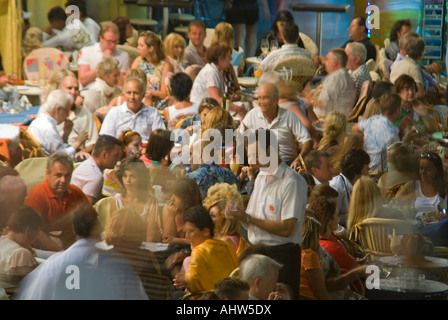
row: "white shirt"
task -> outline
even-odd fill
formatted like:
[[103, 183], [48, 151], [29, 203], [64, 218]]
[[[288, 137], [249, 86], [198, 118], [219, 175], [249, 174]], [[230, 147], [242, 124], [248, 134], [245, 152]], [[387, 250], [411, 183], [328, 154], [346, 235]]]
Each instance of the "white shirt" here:
[[353, 186], [349, 180], [341, 173], [330, 180], [329, 185], [338, 192], [337, 207], [340, 219], [340, 225], [346, 226], [348, 215], [349, 206], [351, 193], [352, 193]]
[[306, 58], [311, 59], [310, 54], [305, 49], [301, 48], [296, 44], [284, 44], [279, 50], [275, 50], [269, 53], [263, 61], [261, 62], [260, 67], [263, 72], [271, 71], [277, 63], [284, 59], [294, 57], [302, 57]]
[[100, 198], [104, 180], [102, 172], [96, 163], [93, 157], [89, 157], [89, 158], [82, 162], [73, 172], [71, 180], [71, 184], [78, 186], [83, 192], [83, 193], [96, 199]]
[[313, 110], [317, 116], [325, 116], [333, 110], [339, 110], [345, 113], [347, 116], [351, 114], [353, 108], [356, 100], [356, 91], [355, 84], [345, 68], [341, 68], [336, 71], [326, 76], [323, 82], [321, 91], [318, 100], [322, 102], [323, 109], [315, 106]]
[[203, 98], [210, 97], [208, 89], [210, 87], [214, 87], [218, 88], [219, 92], [219, 96], [221, 97], [225, 91], [225, 81], [223, 76], [218, 70], [214, 63], [207, 63], [201, 70], [198, 74], [193, 84], [190, 96], [190, 102], [199, 105]]
[[241, 128], [243, 128], [243, 124], [247, 129], [252, 129], [254, 130], [259, 128], [272, 130], [276, 134], [279, 146], [279, 152], [280, 158], [284, 161], [292, 161], [296, 159], [299, 154], [298, 148], [296, 140], [302, 144], [312, 139], [307, 129], [293, 112], [282, 108], [278, 108], [278, 115], [270, 124], [259, 107], [255, 107], [247, 113], [242, 122]]
[[[94, 69], [100, 63], [103, 58], [103, 54], [100, 47], [100, 43], [95, 43], [93, 46], [83, 47], [79, 53], [78, 60], [78, 66], [85, 65], [89, 65], [90, 69]], [[118, 67], [121, 73], [125, 72], [129, 69], [130, 63], [130, 59], [128, 53], [119, 49], [115, 49], [111, 57], [118, 61]], [[93, 85], [94, 81], [82, 88], [87, 89]]]
[[100, 135], [106, 134], [118, 138], [123, 131], [128, 130], [136, 131], [142, 136], [142, 141], [147, 142], [151, 133], [157, 129], [166, 129], [165, 124], [157, 109], [144, 105], [142, 107], [137, 113], [133, 113], [127, 106], [126, 101], [124, 104], [113, 108], [108, 112], [101, 126]]
[[280, 245], [289, 243], [300, 244], [302, 241], [302, 224], [305, 212], [307, 199], [307, 185], [305, 179], [299, 174], [287, 166], [284, 162], [280, 162], [279, 166], [272, 176], [266, 182], [266, 173], [262, 171], [257, 176], [252, 194], [246, 210], [252, 217], [261, 219], [281, 221], [293, 218], [297, 219], [293, 232], [289, 237], [281, 237], [268, 232], [251, 224], [248, 227], [248, 238], [251, 244], [256, 244], [261, 243], [270, 246]]
[[52, 48], [62, 47], [69, 51], [81, 50], [84, 47], [93, 45], [96, 42], [91, 34], [84, 24], [78, 19], [74, 19], [70, 25], [74, 27], [70, 29], [67, 26], [59, 33], [50, 39], [43, 42], [43, 47], [54, 47]]
[[57, 121], [52, 117], [45, 113], [41, 113], [36, 119], [32, 121], [28, 129], [29, 132], [36, 138], [40, 145], [46, 156], [49, 156], [55, 152], [60, 151], [65, 152], [74, 158], [76, 151], [73, 147], [66, 143], [64, 143], [57, 129]]

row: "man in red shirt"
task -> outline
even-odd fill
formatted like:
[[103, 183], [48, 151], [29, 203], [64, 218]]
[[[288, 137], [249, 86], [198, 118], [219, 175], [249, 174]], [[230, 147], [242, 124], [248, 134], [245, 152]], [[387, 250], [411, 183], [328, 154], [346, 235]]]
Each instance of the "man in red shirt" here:
[[[37, 241], [36, 247], [43, 250], [54, 251], [58, 251], [68, 248], [75, 240], [75, 235], [72, 227], [69, 213], [74, 210], [77, 206], [84, 204], [89, 205], [89, 201], [80, 188], [70, 184], [73, 168], [73, 161], [69, 155], [63, 152], [56, 152], [48, 158], [46, 173], [46, 180], [32, 189], [29, 193], [24, 204], [33, 208], [40, 214], [44, 222], [44, 230], [40, 232]], [[60, 245], [51, 239], [49, 233], [51, 232], [57, 235], [61, 241]]]

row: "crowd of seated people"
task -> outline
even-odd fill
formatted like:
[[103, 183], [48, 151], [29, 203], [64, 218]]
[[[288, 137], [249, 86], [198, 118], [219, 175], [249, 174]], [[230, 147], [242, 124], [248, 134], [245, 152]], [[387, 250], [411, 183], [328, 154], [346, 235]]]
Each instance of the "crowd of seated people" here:
[[[400, 58], [402, 42], [407, 56], [395, 64], [389, 77], [373, 83], [366, 61], [377, 58], [375, 48], [367, 37], [360, 16], [353, 19], [346, 43], [313, 60], [303, 45], [297, 25], [285, 11], [280, 14], [267, 38], [279, 40], [281, 49], [267, 54], [262, 64], [263, 82], [259, 82], [255, 100], [243, 104], [231, 56], [235, 46], [217, 35], [208, 48], [204, 44], [206, 25], [201, 21], [191, 21], [186, 38], [173, 32], [164, 40], [153, 31], [135, 32], [126, 17], [99, 23], [89, 18], [84, 5], [80, 20], [84, 42], [66, 43], [70, 30], [60, 25], [62, 17], [59, 9], [52, 9], [48, 16], [50, 26], [43, 33], [43, 47], [57, 47], [78, 54], [78, 73], [62, 70], [55, 74], [48, 85], [39, 113], [26, 130], [46, 159], [38, 183], [8, 163], [13, 139], [1, 139], [7, 148], [0, 148], [4, 170], [0, 170], [0, 286], [10, 299], [179, 299], [183, 297], [218, 299], [286, 300], [309, 299], [365, 299], [363, 290], [357, 290], [355, 283], [364, 279], [369, 260], [354, 256], [340, 236], [361, 247], [354, 231], [359, 223], [371, 217], [410, 221], [429, 241], [442, 239], [446, 228], [447, 187], [443, 146], [433, 141], [432, 134], [447, 126], [430, 113], [424, 82], [428, 74], [419, 65], [425, 45], [407, 22], [395, 27], [388, 58]], [[291, 79], [284, 79], [271, 68], [276, 62], [291, 55], [304, 57], [325, 68], [299, 92]], [[65, 278], [65, 266], [76, 263], [86, 270], [92, 291], [65, 292], [60, 282]], [[368, 94], [365, 109], [356, 120], [349, 120], [365, 80], [370, 81], [375, 95]], [[139, 55], [132, 62], [127, 52], [116, 47], [134, 46]], [[233, 93], [229, 109], [223, 103], [225, 93]], [[68, 1], [67, 5], [83, 5], [84, 1]], [[231, 30], [231, 25], [222, 23], [219, 28]], [[23, 153], [23, 162], [35, 159]]]

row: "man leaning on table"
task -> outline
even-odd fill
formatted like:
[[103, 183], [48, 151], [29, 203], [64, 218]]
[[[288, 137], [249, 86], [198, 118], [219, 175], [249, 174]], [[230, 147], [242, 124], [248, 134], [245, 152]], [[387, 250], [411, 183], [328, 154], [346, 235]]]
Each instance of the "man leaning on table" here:
[[[40, 145], [46, 156], [49, 156], [55, 152], [59, 151], [63, 151], [68, 154], [73, 158], [78, 157], [88, 157], [89, 155], [84, 152], [79, 150], [81, 146], [88, 137], [87, 132], [81, 132], [75, 139], [71, 145], [67, 143], [67, 139], [73, 128], [73, 123], [67, 119], [71, 107], [73, 103], [73, 98], [65, 91], [59, 89], [50, 93], [47, 99], [45, 109], [36, 119], [32, 121], [27, 131], [30, 133], [36, 138]], [[64, 121], [64, 128], [62, 136], [58, 133], [57, 125], [63, 123]]]

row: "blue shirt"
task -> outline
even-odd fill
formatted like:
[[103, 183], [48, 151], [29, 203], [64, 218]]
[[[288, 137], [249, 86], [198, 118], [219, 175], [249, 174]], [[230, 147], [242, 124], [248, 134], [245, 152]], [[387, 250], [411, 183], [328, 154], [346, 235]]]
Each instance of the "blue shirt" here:
[[203, 199], [207, 196], [207, 192], [210, 187], [217, 183], [221, 183], [236, 184], [237, 182], [236, 177], [232, 171], [226, 168], [218, 166], [216, 163], [210, 163], [205, 162], [196, 170], [186, 174], [186, 177], [190, 178], [196, 181], [198, 185]]

